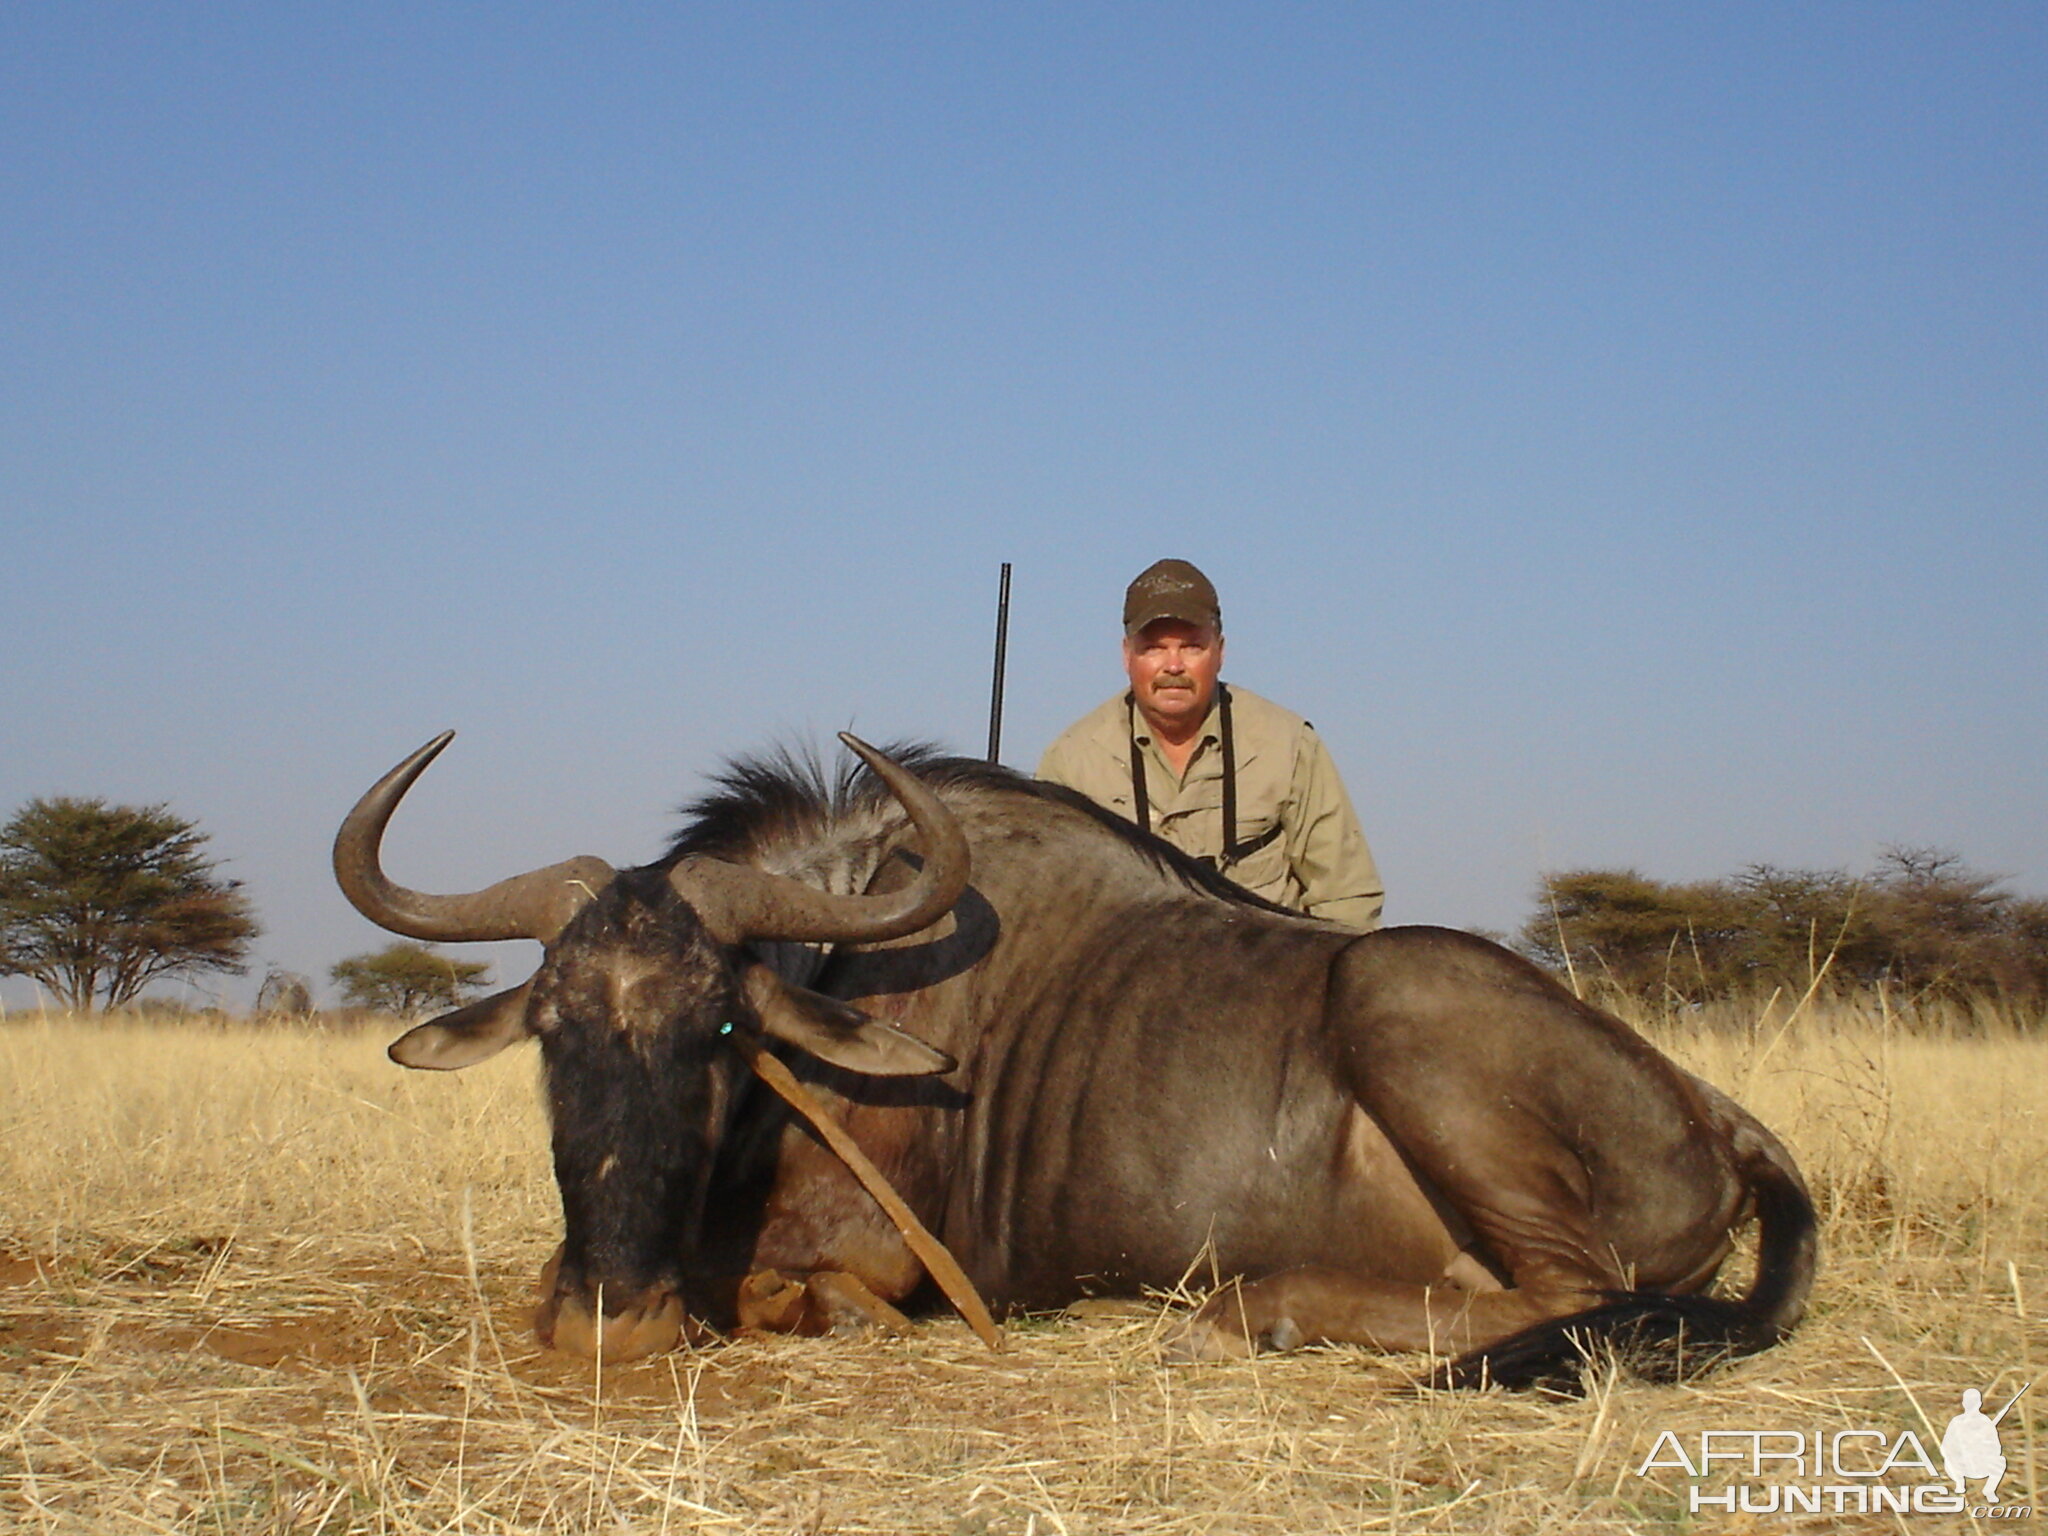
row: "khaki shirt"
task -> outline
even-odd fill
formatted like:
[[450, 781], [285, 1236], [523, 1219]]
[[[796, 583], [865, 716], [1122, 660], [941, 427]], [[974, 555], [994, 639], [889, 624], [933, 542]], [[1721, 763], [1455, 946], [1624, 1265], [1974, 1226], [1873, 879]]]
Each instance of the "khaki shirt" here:
[[[1353, 808], [1326, 748], [1308, 722], [1241, 687], [1230, 687], [1237, 768], [1237, 843], [1251, 843], [1278, 823], [1281, 834], [1224, 871], [1232, 880], [1270, 901], [1364, 930], [1378, 927], [1384, 900], [1383, 886]], [[1144, 763], [1153, 832], [1190, 855], [1219, 862], [1223, 847], [1220, 712], [1213, 704], [1183, 777], [1174, 772], [1127, 695], [1117, 695], [1083, 717], [1052, 743], [1038, 767], [1037, 777], [1077, 790], [1135, 823], [1130, 758], [1133, 726]]]

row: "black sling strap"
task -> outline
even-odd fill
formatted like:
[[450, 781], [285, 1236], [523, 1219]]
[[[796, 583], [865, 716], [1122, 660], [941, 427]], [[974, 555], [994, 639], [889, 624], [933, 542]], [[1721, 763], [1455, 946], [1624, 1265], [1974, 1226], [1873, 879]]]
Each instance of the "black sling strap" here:
[[[1203, 860], [1222, 872], [1276, 840], [1282, 829], [1278, 822], [1247, 844], [1237, 843], [1236, 761], [1231, 698], [1228, 686], [1218, 683], [1222, 764], [1222, 794], [1223, 852], [1221, 860]], [[1130, 734], [1129, 749], [1134, 817], [1141, 829], [1152, 831], [1147, 781], [1136, 726], [1135, 698], [1127, 692], [1126, 701]]]
[[1232, 717], [1232, 700], [1228, 688], [1218, 682], [1221, 748], [1223, 760], [1221, 798], [1222, 832], [1222, 858], [1218, 869], [1227, 869], [1242, 855], [1237, 844], [1236, 761]]
[[1129, 734], [1129, 761], [1132, 783], [1134, 817], [1140, 828], [1148, 833], [1152, 831], [1147, 780], [1135, 723], [1137, 717], [1133, 694], [1127, 692], [1125, 701], [1127, 708], [1127, 727]]

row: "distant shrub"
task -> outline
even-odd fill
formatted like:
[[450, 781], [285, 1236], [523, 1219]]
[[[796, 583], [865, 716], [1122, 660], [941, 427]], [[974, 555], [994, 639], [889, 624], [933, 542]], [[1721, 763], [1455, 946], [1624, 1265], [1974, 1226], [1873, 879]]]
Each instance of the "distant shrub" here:
[[294, 1018], [303, 1017], [312, 1013], [314, 1004], [310, 980], [305, 976], [273, 966], [266, 973], [256, 995], [253, 1011], [260, 1016]]
[[345, 1005], [401, 1015], [456, 1007], [488, 984], [489, 964], [458, 959], [416, 942], [400, 940], [376, 952], [348, 957], [331, 967], [330, 978], [341, 987]]
[[1757, 864], [1724, 879], [1685, 883], [1660, 881], [1634, 870], [1581, 869], [1545, 875], [1538, 890], [1539, 908], [1520, 928], [1517, 947], [1536, 961], [1573, 978], [1580, 986], [1684, 1005], [1772, 990], [1884, 988], [1909, 1006], [1920, 1001], [1990, 995], [2034, 1005], [2048, 1004], [2048, 899], [2021, 897], [1947, 851], [1894, 847], [1867, 876]]

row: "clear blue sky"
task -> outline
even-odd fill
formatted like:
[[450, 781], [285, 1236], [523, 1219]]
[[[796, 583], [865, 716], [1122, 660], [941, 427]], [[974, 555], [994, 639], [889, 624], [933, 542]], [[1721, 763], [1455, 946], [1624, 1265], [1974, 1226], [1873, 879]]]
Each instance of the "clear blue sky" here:
[[0, 13], [0, 471], [6, 662], [0, 669], [0, 813], [59, 792], [167, 802], [205, 826], [266, 922], [259, 958], [310, 974], [382, 940], [333, 890], [325, 848], [348, 803], [381, 769], [443, 726], [463, 733], [394, 825], [389, 865], [411, 884], [454, 888], [581, 852], [641, 861], [723, 755], [791, 735], [931, 736], [981, 749], [998, 563], [1016, 566], [1005, 757], [1028, 768], [1057, 729], [1116, 688], [1120, 589], [1158, 555], [1196, 559], [1223, 589], [1232, 677], [1311, 716], [1334, 746], [1388, 880], [1392, 920], [1513, 927], [1542, 868], [1628, 864], [1669, 879], [1724, 875], [1752, 861], [1865, 868], [1885, 843], [1941, 844], [2037, 893], [2048, 879], [2048, 10], [2023, 4], [153, 5], [17, 2]]

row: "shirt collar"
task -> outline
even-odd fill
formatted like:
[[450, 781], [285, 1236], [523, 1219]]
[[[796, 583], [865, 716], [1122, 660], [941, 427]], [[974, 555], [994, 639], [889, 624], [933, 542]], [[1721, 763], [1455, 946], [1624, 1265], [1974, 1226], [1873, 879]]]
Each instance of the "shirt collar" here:
[[[1196, 742], [1197, 747], [1220, 745], [1220, 717], [1221, 683], [1204, 720]], [[1134, 695], [1127, 691], [1125, 703], [1133, 737], [1141, 746], [1153, 746], [1155, 742], [1149, 723], [1135, 703]]]

